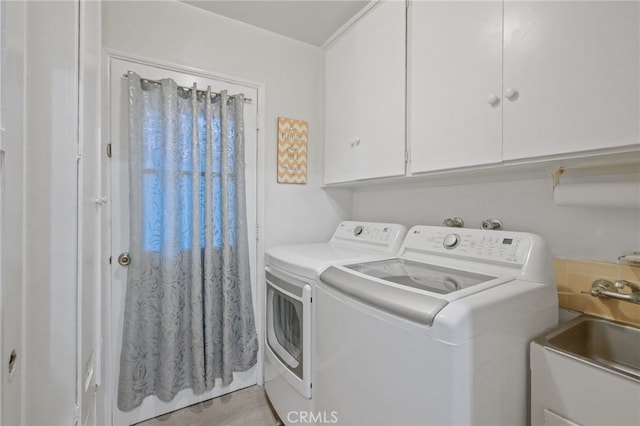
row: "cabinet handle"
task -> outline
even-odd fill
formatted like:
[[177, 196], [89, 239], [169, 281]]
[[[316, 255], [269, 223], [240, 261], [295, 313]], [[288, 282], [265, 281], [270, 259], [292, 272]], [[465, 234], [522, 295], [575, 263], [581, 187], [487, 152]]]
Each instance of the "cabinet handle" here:
[[360, 139], [358, 139], [360, 138], [356, 139], [350, 142], [350, 145], [352, 148], [359, 145], [360, 143]]
[[357, 147], [360, 143], [360, 140], [359, 138], [355, 140], [355, 144]]
[[515, 89], [511, 88], [507, 88], [504, 93], [506, 98], [511, 101], [514, 101], [518, 99], [519, 95], [518, 91]]
[[488, 104], [493, 107], [494, 106], [498, 105], [498, 104], [500, 100], [498, 96], [494, 94], [492, 94], [488, 97], [487, 102]]

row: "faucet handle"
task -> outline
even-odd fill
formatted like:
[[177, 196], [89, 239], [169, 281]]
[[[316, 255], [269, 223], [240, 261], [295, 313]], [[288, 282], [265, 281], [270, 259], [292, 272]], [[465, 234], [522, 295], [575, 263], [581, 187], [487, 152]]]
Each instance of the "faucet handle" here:
[[622, 289], [626, 287], [630, 288], [631, 292], [635, 294], [640, 294], [640, 287], [639, 285], [629, 281], [623, 279], [619, 279], [614, 282], [614, 286], [619, 289]]
[[454, 217], [452, 218], [446, 218], [443, 222], [443, 226], [446, 227], [451, 227], [460, 228], [464, 227], [464, 222], [462, 218], [460, 217]]
[[492, 218], [490, 219], [482, 220], [480, 228], [486, 230], [501, 230], [503, 229], [503, 225], [500, 219], [496, 218]]

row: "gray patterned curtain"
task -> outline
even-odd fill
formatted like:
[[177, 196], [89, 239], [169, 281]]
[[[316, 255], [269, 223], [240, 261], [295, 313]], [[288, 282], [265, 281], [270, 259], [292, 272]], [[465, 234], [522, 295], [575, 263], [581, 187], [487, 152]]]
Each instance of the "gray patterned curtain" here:
[[245, 371], [256, 363], [258, 347], [252, 304], [248, 247], [244, 173], [243, 96], [213, 95], [197, 91], [195, 86], [187, 90], [178, 87], [175, 81], [167, 78], [158, 83], [141, 79], [136, 73], [129, 73], [130, 208], [130, 251], [132, 261], [128, 269], [118, 395], [118, 407], [125, 412], [139, 405], [146, 396], [154, 395], [163, 401], [170, 401], [181, 389], [190, 388], [199, 393], [210, 390], [218, 377], [225, 386], [233, 380], [233, 372]]

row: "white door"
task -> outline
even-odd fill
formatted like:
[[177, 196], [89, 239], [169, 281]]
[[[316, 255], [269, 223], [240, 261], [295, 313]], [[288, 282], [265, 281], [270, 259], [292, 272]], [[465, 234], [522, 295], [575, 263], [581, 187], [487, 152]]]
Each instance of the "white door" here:
[[154, 396], [147, 397], [140, 406], [128, 412], [122, 412], [117, 407], [118, 378], [122, 336], [125, 291], [127, 271], [125, 267], [118, 264], [118, 255], [129, 251], [128, 182], [128, 101], [127, 78], [123, 75], [129, 71], [134, 71], [142, 77], [157, 80], [164, 78], [172, 78], [181, 86], [191, 87], [194, 81], [202, 88], [210, 85], [213, 91], [228, 90], [230, 94], [242, 93], [253, 101], [245, 103], [244, 113], [246, 149], [245, 153], [247, 194], [247, 218], [251, 265], [251, 275], [254, 311], [258, 322], [256, 295], [256, 233], [257, 125], [257, 115], [258, 93], [256, 88], [238, 85], [223, 81], [139, 64], [118, 59], [111, 59], [110, 66], [110, 138], [112, 156], [110, 161], [111, 207], [111, 330], [109, 356], [110, 371], [105, 379], [111, 383], [111, 400], [113, 425], [128, 425], [203, 401], [257, 383], [257, 370], [255, 366], [246, 372], [234, 375], [234, 381], [228, 386], [224, 387], [217, 383], [211, 391], [196, 395], [190, 389], [182, 390], [171, 402], [162, 402]]

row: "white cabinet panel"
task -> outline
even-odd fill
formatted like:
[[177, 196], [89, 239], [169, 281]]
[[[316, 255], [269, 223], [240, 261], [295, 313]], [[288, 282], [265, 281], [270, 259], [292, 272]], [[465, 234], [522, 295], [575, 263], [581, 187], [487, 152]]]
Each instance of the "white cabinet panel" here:
[[556, 352], [534, 342], [530, 346], [531, 392], [531, 425], [568, 426], [572, 425], [593, 426], [611, 425], [622, 426], [637, 426], [640, 422], [640, 409], [637, 404], [640, 399], [640, 384], [636, 381]]
[[356, 31], [351, 31], [346, 34], [325, 53], [325, 102], [326, 106], [325, 117], [325, 183], [330, 183], [353, 180], [355, 177], [354, 173], [355, 153], [353, 146], [356, 136], [355, 122], [356, 110], [356, 58], [354, 54], [357, 48]]
[[640, 140], [640, 84], [640, 1], [578, 1], [534, 2], [506, 1], [504, 19], [504, 89], [514, 89], [514, 100], [504, 99], [504, 159], [508, 160], [638, 144]]
[[503, 5], [502, 1], [462, 2], [429, 1], [425, 2], [414, 2], [411, 7], [409, 26], [409, 132], [411, 155], [411, 169], [413, 173], [500, 162], [502, 154], [501, 94], [502, 88], [502, 20]]
[[356, 159], [357, 179], [405, 175], [405, 88], [406, 16], [405, 2], [394, 0], [382, 3], [358, 23], [356, 30], [358, 36], [357, 59], [357, 77], [356, 124], [360, 143], [357, 147]]
[[405, 2], [385, 1], [374, 7], [325, 52], [325, 184], [381, 177], [405, 175], [405, 41], [406, 36], [405, 13]]

